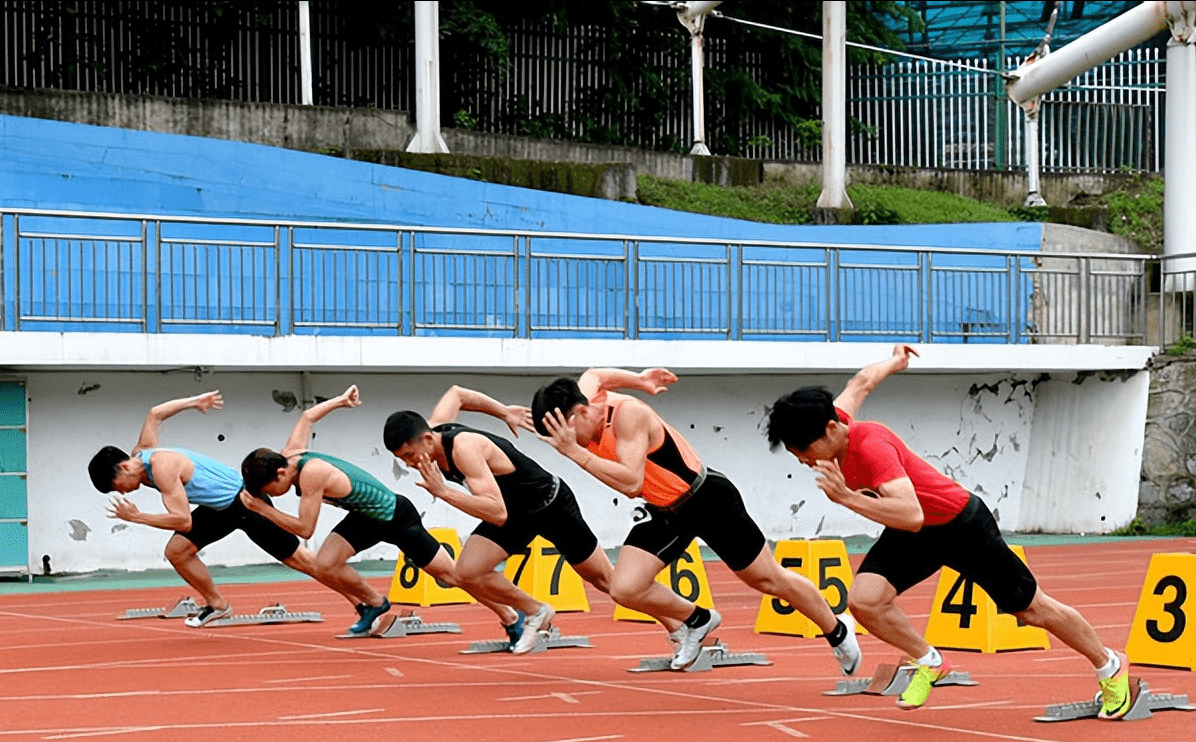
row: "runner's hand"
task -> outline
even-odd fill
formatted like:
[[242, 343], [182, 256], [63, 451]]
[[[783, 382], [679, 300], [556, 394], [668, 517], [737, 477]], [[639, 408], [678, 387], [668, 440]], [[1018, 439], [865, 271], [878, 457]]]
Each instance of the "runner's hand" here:
[[442, 472], [426, 453], [420, 457], [416, 467], [423, 479], [415, 484], [428, 491], [434, 499], [438, 499], [445, 488], [445, 484]]
[[910, 355], [920, 357], [919, 353], [911, 346], [906, 344], [897, 344], [894, 348], [892, 355], [896, 363], [895, 371], [900, 371], [908, 368]]
[[542, 441], [549, 444], [559, 452], [569, 458], [576, 460], [576, 456], [570, 455], [585, 451], [577, 442], [576, 431], [570, 419], [565, 416], [558, 407], [543, 416], [544, 427], [548, 430], [549, 436], [539, 436]]
[[824, 492], [831, 501], [841, 504], [846, 499], [855, 493], [847, 485], [837, 460], [817, 460], [812, 467], [815, 473], [817, 486]]
[[518, 437], [520, 428], [530, 431], [535, 432], [535, 428], [533, 422], [530, 408], [518, 405], [510, 405], [505, 407], [503, 419], [515, 437]]
[[139, 510], [134, 503], [122, 494], [117, 493], [112, 495], [109, 499], [106, 509], [109, 518], [124, 520], [129, 522], [133, 522]]
[[223, 399], [218, 389], [214, 391], [199, 395], [194, 398], [195, 409], [205, 414], [208, 409], [221, 409], [223, 405]]
[[654, 396], [666, 392], [669, 386], [677, 381], [678, 377], [666, 368], [657, 367], [643, 370], [639, 374], [641, 379], [646, 382], [647, 386], [644, 390]]
[[351, 385], [341, 396], [342, 406], [350, 408], [358, 407], [361, 403], [358, 389], [356, 385]]

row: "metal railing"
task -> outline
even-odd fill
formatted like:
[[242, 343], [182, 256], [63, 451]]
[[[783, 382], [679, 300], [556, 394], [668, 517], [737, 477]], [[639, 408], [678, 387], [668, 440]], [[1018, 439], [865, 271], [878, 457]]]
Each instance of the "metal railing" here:
[[5, 330], [304, 334], [456, 335], [529, 338], [574, 337], [1025, 343], [1146, 343], [1151, 339], [1148, 277], [1159, 259], [1149, 256], [751, 241], [356, 224], [128, 215], [30, 210], [0, 210], [0, 321]]

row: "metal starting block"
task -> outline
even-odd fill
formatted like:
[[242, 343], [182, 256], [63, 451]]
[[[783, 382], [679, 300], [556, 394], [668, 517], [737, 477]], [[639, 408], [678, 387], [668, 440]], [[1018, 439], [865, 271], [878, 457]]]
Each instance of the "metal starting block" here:
[[[583, 647], [587, 648], [592, 646], [588, 638], [584, 636], [561, 636], [558, 629], [552, 627], [547, 632], [543, 631], [539, 632], [537, 641], [529, 653], [541, 652], [551, 649], [573, 647]], [[510, 651], [510, 643], [506, 640], [491, 640], [489, 641], [473, 642], [469, 649], [461, 650], [460, 654], [497, 653]]]
[[284, 606], [278, 604], [264, 607], [257, 614], [235, 615], [225, 618], [214, 620], [205, 625], [205, 628], [214, 628], [245, 625], [254, 625], [305, 622], [323, 622], [323, 616], [317, 612], [307, 612], [289, 613]]
[[[703, 647], [696, 660], [682, 671], [687, 672], [705, 672], [717, 667], [744, 665], [772, 665], [762, 653], [731, 653], [721, 641], [715, 640], [714, 644]], [[672, 657], [652, 657], [641, 659], [639, 667], [629, 668], [629, 672], [646, 672], [671, 671]]]
[[[1131, 708], [1121, 720], [1128, 721], [1152, 717], [1152, 711], [1171, 710], [1196, 711], [1196, 706], [1189, 705], [1187, 695], [1157, 694], [1150, 692], [1146, 682], [1140, 678], [1130, 677]], [[1040, 722], [1058, 722], [1096, 717], [1101, 707], [1100, 693], [1097, 693], [1093, 701], [1052, 704], [1047, 707], [1044, 715], [1035, 717], [1034, 720]]]
[[198, 614], [202, 608], [190, 597], [183, 597], [171, 608], [162, 607], [150, 608], [137, 608], [127, 609], [124, 614], [116, 617], [117, 620], [122, 620], [148, 618], [183, 618]]
[[[852, 678], [838, 681], [834, 690], [823, 692], [828, 696], [836, 696], [862, 694], [886, 696], [895, 696], [905, 692], [917, 667], [911, 664], [880, 664], [871, 678]], [[936, 687], [950, 685], [969, 686], [978, 685], [978, 682], [971, 679], [969, 673], [952, 671], [932, 685]]]
[[350, 639], [375, 637], [376, 638], [400, 638], [410, 635], [436, 633], [461, 633], [460, 625], [453, 623], [426, 623], [418, 616], [411, 613], [403, 615], [385, 615], [380, 618], [371, 631], [365, 634], [358, 634], [346, 633], [338, 635], [337, 638]]

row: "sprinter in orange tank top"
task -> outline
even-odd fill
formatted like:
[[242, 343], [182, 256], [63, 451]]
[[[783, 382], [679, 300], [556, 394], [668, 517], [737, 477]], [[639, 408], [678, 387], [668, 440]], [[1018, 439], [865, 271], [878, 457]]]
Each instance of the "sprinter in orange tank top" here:
[[765, 537], [745, 509], [740, 493], [724, 475], [706, 466], [685, 439], [642, 400], [613, 391], [627, 388], [658, 395], [678, 379], [665, 368], [652, 368], [639, 373], [607, 368], [592, 368], [577, 381], [562, 377], [537, 391], [532, 404], [533, 421], [542, 439], [600, 481], [629, 497], [643, 497], [650, 517], [634, 526], [623, 544], [610, 582], [610, 594], [618, 603], [634, 610], [685, 622], [670, 636], [677, 648], [670, 667], [683, 670], [699, 656], [703, 640], [722, 622], [718, 612], [695, 606], [654, 580], [657, 574], [699, 537], [747, 584], [763, 593], [780, 597], [815, 622], [825, 634], [843, 673], [850, 675], [859, 667], [860, 653], [851, 617], [837, 618], [814, 585], [806, 578], [780, 566], [771, 553]]

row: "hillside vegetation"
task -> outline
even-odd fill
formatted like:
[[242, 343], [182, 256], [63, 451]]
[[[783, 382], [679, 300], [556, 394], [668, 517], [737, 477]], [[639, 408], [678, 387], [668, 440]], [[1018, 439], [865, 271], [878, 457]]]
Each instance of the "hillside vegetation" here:
[[[638, 199], [641, 204], [683, 211], [780, 224], [805, 224], [813, 222], [812, 213], [821, 188], [818, 184], [795, 186], [778, 181], [767, 181], [757, 186], [727, 187], [643, 175], [638, 178]], [[847, 188], [855, 208], [852, 224], [918, 224], [1011, 221], [1057, 221], [1059, 211], [1048, 207], [1011, 209], [948, 193], [891, 186], [860, 186]], [[1116, 189], [1071, 205], [1075, 208], [1106, 210], [1108, 231], [1136, 240], [1146, 252], [1161, 253], [1163, 179], [1157, 176], [1143, 176], [1126, 180]]]

